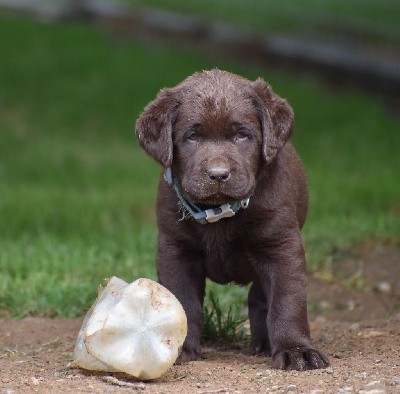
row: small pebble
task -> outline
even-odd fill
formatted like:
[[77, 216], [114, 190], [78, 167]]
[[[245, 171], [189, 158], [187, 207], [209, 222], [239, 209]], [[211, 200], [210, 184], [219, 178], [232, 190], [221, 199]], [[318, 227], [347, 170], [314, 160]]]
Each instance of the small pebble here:
[[351, 299], [350, 299], [346, 301], [346, 305], [348, 310], [351, 311], [353, 311], [356, 307], [357, 305], [355, 301]]
[[331, 308], [331, 304], [330, 302], [325, 300], [321, 300], [319, 304], [319, 306], [323, 309], [329, 309]]
[[391, 292], [392, 288], [391, 284], [389, 282], [385, 281], [379, 281], [381, 282], [377, 282], [374, 287], [376, 291], [380, 292], [381, 293], [386, 293], [386, 294]]
[[372, 381], [367, 384], [366, 383], [366, 387], [368, 387], [376, 385], [380, 383], [380, 381], [378, 380], [374, 381]]
[[341, 393], [351, 392], [353, 391], [353, 387], [349, 386], [344, 386], [346, 387], [342, 387], [338, 389], [338, 392]]
[[35, 385], [39, 385], [42, 379], [40, 377], [39, 379], [35, 377], [31, 377], [30, 379], [32, 384]]

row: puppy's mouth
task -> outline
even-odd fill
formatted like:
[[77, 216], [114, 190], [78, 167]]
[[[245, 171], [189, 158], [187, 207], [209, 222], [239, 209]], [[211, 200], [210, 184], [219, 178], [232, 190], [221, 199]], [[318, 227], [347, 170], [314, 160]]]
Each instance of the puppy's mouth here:
[[218, 206], [243, 200], [251, 196], [255, 186], [255, 179], [247, 174], [236, 174], [227, 181], [225, 182], [212, 182], [202, 177], [198, 177], [194, 176], [190, 177], [183, 176], [181, 185], [183, 194], [192, 202], [199, 206], [208, 208]]
[[204, 209], [215, 208], [222, 205], [232, 202], [236, 200], [241, 200], [232, 197], [219, 194], [217, 194], [207, 197], [208, 198], [199, 199], [195, 197], [191, 197], [192, 201], [201, 208]]
[[201, 193], [199, 190], [194, 193], [188, 190], [184, 191], [186, 197], [190, 199], [194, 203], [202, 209], [206, 209], [218, 207], [225, 204], [243, 200], [249, 197], [252, 193], [253, 189], [247, 190], [248, 189], [235, 193], [228, 193], [221, 191], [214, 193]]

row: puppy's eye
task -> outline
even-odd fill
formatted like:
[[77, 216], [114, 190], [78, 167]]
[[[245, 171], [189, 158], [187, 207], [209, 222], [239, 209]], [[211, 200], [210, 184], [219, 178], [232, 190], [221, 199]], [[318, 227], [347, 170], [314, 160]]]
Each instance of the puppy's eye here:
[[236, 132], [235, 139], [237, 141], [243, 141], [251, 139], [251, 136], [249, 132], [243, 130]]
[[199, 132], [200, 125], [199, 124], [195, 124], [191, 126], [184, 132], [183, 137], [183, 141], [189, 141], [196, 142], [200, 141], [201, 137], [201, 135]]
[[189, 133], [185, 136], [185, 140], [196, 142], [200, 140], [200, 138], [199, 134], [193, 131]]

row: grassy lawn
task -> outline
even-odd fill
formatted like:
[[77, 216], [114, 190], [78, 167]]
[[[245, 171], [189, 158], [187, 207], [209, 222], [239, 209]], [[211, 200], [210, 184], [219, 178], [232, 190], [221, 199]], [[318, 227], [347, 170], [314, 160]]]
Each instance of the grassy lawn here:
[[347, 41], [352, 35], [364, 40], [372, 40], [382, 43], [382, 41], [394, 45], [398, 48], [400, 44], [400, 5], [398, 0], [291, 0], [204, 0], [200, 1], [196, 0], [123, 0], [124, 2], [133, 6], [141, 6], [161, 8], [167, 10], [189, 14], [194, 14], [231, 24], [248, 27], [254, 30], [287, 34], [293, 33], [303, 35], [334, 37]]
[[[266, 75], [263, 70], [230, 63], [212, 61], [199, 53], [114, 40], [93, 27], [81, 24], [48, 25], [0, 14], [0, 316], [44, 315], [53, 316], [74, 316], [82, 314], [94, 300], [97, 285], [105, 278], [116, 275], [128, 281], [141, 277], [155, 278], [155, 245], [156, 237], [153, 207], [159, 170], [137, 147], [133, 132], [136, 116], [161, 87], [173, 85], [195, 70], [219, 67], [253, 78], [262, 75], [271, 82], [275, 90], [290, 101], [297, 115], [295, 143], [303, 158], [310, 178], [311, 204], [309, 219], [304, 231], [310, 266], [314, 267], [323, 262], [336, 250], [345, 250], [366, 239], [398, 241], [400, 236], [400, 184], [399, 180], [400, 156], [399, 122], [387, 117], [380, 99], [365, 97], [355, 92], [335, 94], [315, 80], [301, 80], [277, 72]], [[215, 289], [223, 305], [242, 297], [245, 290], [232, 287]]]

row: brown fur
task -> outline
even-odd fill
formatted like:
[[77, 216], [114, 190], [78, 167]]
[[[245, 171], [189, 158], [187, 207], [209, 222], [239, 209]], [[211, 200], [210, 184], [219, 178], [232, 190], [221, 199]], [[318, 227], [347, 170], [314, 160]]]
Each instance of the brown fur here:
[[218, 283], [252, 284], [248, 299], [253, 351], [271, 354], [275, 368], [300, 370], [326, 367], [329, 363], [328, 358], [311, 345], [307, 315], [305, 255], [300, 231], [306, 218], [308, 194], [306, 177], [301, 162], [289, 140], [293, 125], [293, 112], [288, 103], [273, 92], [270, 86], [261, 79], [252, 82], [233, 74], [217, 70], [212, 70], [194, 74], [175, 87], [161, 90], [156, 99], [147, 106], [137, 122], [136, 129], [138, 140], [143, 149], [164, 167], [171, 167], [174, 175], [179, 181], [185, 197], [202, 206], [219, 205], [251, 197], [250, 204], [246, 210], [242, 209], [233, 217], [210, 224], [200, 224], [191, 218], [180, 221], [177, 196], [173, 188], [161, 177], [159, 183], [157, 207], [158, 237], [157, 265], [160, 283], [173, 292], [183, 305], [188, 319], [188, 333], [179, 361], [197, 360], [200, 353], [200, 341], [203, 324], [203, 303], [206, 277]]

